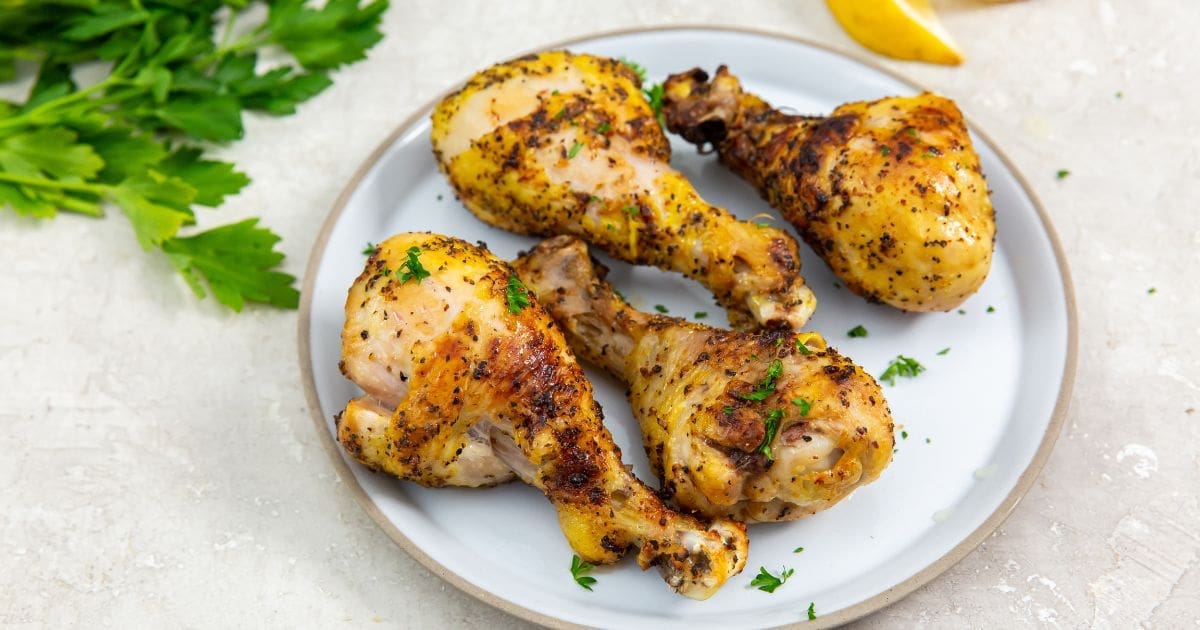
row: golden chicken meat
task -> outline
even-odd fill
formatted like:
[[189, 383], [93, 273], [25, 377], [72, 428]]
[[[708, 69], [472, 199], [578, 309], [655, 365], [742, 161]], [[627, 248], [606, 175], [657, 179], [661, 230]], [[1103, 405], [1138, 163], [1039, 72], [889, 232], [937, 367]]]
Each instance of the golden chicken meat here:
[[685, 177], [669, 165], [670, 147], [651, 107], [641, 95], [638, 75], [617, 60], [556, 50], [524, 57], [483, 70], [437, 106], [432, 116], [432, 141], [437, 161], [464, 205], [486, 223], [517, 233], [545, 236], [568, 234], [579, 236], [616, 258], [677, 271], [704, 284], [727, 310], [732, 325], [740, 329], [780, 325], [799, 329], [812, 314], [816, 301], [800, 274], [798, 244], [786, 231], [737, 219], [728, 212], [705, 202]]
[[669, 585], [688, 598], [705, 599], [744, 567], [748, 548], [744, 525], [720, 517], [709, 522], [667, 509], [658, 496], [628, 472], [606, 427], [591, 386], [558, 329], [505, 263], [483, 249], [451, 237], [411, 233], [394, 236], [381, 244], [349, 291], [342, 340], [342, 372], [365, 392], [349, 402], [337, 421], [338, 440], [355, 459], [372, 469], [427, 486], [491, 486], [516, 477], [542, 491], [553, 504], [568, 543], [583, 560], [593, 563], [613, 563], [632, 547], [642, 568], [657, 566]]
[[990, 269], [996, 227], [988, 190], [961, 113], [951, 100], [930, 93], [843, 104], [827, 117], [802, 116], [781, 112], [760, 98], [743, 90], [738, 79], [722, 65], [711, 79], [700, 69], [671, 76], [665, 83], [664, 111], [670, 129], [699, 146], [714, 145], [722, 162], [750, 183], [797, 228], [804, 240], [821, 256], [849, 289], [869, 299], [911, 312], [955, 309], [982, 285]]
[[890, 461], [894, 446], [893, 423], [880, 387], [870, 375], [831, 348], [817, 334], [775, 330], [755, 334], [725, 331], [671, 317], [642, 313], [628, 306], [602, 278], [606, 270], [590, 259], [585, 244], [571, 236], [548, 239], [514, 263], [514, 268], [565, 332], [569, 343], [581, 357], [606, 369], [627, 385], [629, 400], [640, 423], [646, 452], [652, 468], [663, 482], [662, 492], [683, 506], [710, 516], [726, 516], [747, 521], [782, 521], [796, 519], [826, 509], [878, 477]]

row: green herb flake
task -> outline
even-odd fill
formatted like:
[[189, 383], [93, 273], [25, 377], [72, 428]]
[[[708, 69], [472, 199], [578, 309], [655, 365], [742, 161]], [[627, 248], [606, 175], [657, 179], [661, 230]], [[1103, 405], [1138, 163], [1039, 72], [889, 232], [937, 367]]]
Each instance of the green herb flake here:
[[784, 414], [782, 410], [776, 409], [768, 413], [764, 420], [765, 426], [764, 438], [756, 450], [766, 456], [768, 462], [773, 461], [773, 454], [771, 446], [779, 426]]
[[902, 429], [901, 434], [902, 439], [903, 439], [907, 440], [909, 436], [908, 432]]
[[793, 553], [800, 553], [804, 551], [804, 547], [800, 546], [801, 547], [796, 547], [793, 551]]
[[928, 437], [924, 439], [926, 444], [931, 444], [931, 438]]
[[868, 332], [866, 328], [862, 325], [858, 325], [848, 331], [847, 332], [848, 337], [855, 338], [864, 338], [868, 336]]
[[623, 212], [624, 212], [632, 216], [639, 214], [639, 210], [636, 206], [632, 205], [628, 205], [623, 208]]
[[636, 74], [640, 82], [644, 83], [647, 79], [647, 75], [645, 67], [623, 56], [618, 59], [619, 62], [628, 67]]
[[769, 366], [765, 377], [757, 386], [753, 393], [739, 395], [740, 398], [751, 401], [760, 402], [764, 400], [775, 391], [776, 383], [777, 378], [782, 374], [782, 361], [776, 358]]
[[624, 303], [628, 303], [628, 301], [624, 295], [620, 291], [614, 287], [612, 290], [614, 294]]
[[574, 143], [568, 151], [566, 155], [567, 159], [572, 159], [577, 155], [584, 145], [580, 141], [575, 141]]
[[937, 156], [938, 154], [933, 151], [928, 150], [922, 153], [922, 157], [928, 158], [932, 158]]
[[665, 306], [661, 304], [655, 304], [654, 307], [655, 310], [660, 313], [668, 313], [669, 309]]
[[790, 402], [799, 407], [801, 417], [806, 417], [809, 413], [812, 407], [812, 403], [802, 398], [796, 397]]
[[986, 310], [987, 313], [994, 313], [996, 310], [993, 306], [989, 305]]
[[1071, 174], [1069, 170], [1065, 169], [1061, 169], [1056, 172], [1055, 176], [1057, 180], [1062, 180], [1066, 178]]
[[411, 279], [418, 283], [423, 279], [432, 275], [424, 267], [419, 259], [421, 252], [420, 248], [416, 246], [411, 246], [406, 253], [406, 261], [402, 263], [396, 273], [401, 285]]
[[662, 110], [665, 95], [662, 84], [655, 84], [643, 90], [643, 94], [647, 100], [660, 126], [666, 128], [666, 121]]
[[530, 305], [528, 290], [516, 275], [509, 275], [506, 291], [506, 297], [508, 309], [511, 313], [516, 314], [520, 313], [524, 308]]
[[795, 341], [796, 349], [803, 355], [809, 355], [813, 354], [811, 349], [809, 349], [807, 345], [801, 339], [797, 338]]
[[370, 256], [374, 254], [379, 250], [379, 246], [370, 242], [366, 242], [366, 246], [362, 252], [363, 255]]
[[778, 577], [768, 572], [764, 567], [760, 567], [760, 572], [751, 580], [750, 586], [768, 593], [772, 593], [792, 576], [795, 570], [783, 567]]
[[584, 561], [577, 555], [573, 555], [570, 570], [573, 578], [579, 586], [589, 591], [593, 591], [592, 586], [597, 583], [596, 578], [586, 575], [594, 569], [594, 565]]
[[950, 347], [947, 347], [937, 352], [936, 354], [940, 356], [944, 356], [948, 354], [950, 351]]
[[915, 359], [901, 355], [897, 355], [895, 359], [891, 361], [879, 379], [891, 386], [895, 386], [896, 377], [914, 378], [927, 369]]
[[732, 406], [727, 406], [722, 407], [722, 411], [727, 415], [729, 415], [733, 413], [734, 409]]
[[958, 311], [957, 311], [959, 315], [966, 315], [967, 313], [967, 311], [963, 309], [958, 309]]
[[609, 122], [604, 122], [596, 128], [596, 133], [601, 135], [605, 135], [611, 130], [611, 126]]
[[912, 127], [908, 127], [905, 131], [905, 133], [911, 137], [916, 137], [917, 135], [917, 131], [916, 129]]
[[770, 223], [764, 222], [756, 222], [754, 225], [759, 229], [763, 229], [771, 227]]
[[1154, 294], [1158, 291], [1155, 287], [1151, 287], [1147, 289], [1147, 294]]
[[816, 620], [817, 616], [815, 610], [815, 602], [810, 602], [810, 603], [807, 609], [807, 616], [808, 620]]
[[884, 156], [888, 156], [890, 153], [890, 148], [884, 145], [881, 149], [881, 155]]
[[699, 320], [708, 318], [708, 313], [704, 311], [698, 311], [694, 313], [694, 318]]

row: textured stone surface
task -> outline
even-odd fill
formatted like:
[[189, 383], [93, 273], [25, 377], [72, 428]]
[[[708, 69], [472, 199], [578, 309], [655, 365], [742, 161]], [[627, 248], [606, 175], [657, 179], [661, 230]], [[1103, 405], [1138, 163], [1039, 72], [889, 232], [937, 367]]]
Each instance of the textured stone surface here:
[[[0, 626], [224, 627], [281, 625], [514, 628], [527, 625], [448, 587], [398, 550], [354, 502], [327, 460], [308, 417], [296, 362], [295, 313], [258, 309], [231, 316], [209, 301], [197, 304], [164, 261], [144, 256], [119, 217], [100, 222], [67, 216], [41, 225], [0, 211]], [[967, 52], [968, 64], [959, 68], [887, 63], [951, 97], [1004, 148], [1044, 202], [1064, 242], [1077, 288], [1081, 339], [1078, 380], [1068, 424], [1040, 480], [1004, 525], [980, 549], [912, 596], [859, 623], [860, 627], [1200, 627], [1200, 384], [1200, 213], [1199, 55], [1194, 48], [1200, 13], [1186, 0], [977, 3], [962, 0], [946, 5], [945, 20]], [[250, 117], [245, 141], [220, 152], [247, 170], [255, 183], [203, 222], [258, 215], [283, 235], [288, 269], [299, 275], [320, 225], [345, 181], [383, 136], [430, 98], [483, 65], [566, 38], [623, 27], [681, 23], [740, 25], [799, 35], [859, 53], [817, 1], [675, 3], [642, 0], [605, 3], [521, 2], [395, 2], [387, 17], [387, 37], [367, 61], [337, 74], [335, 86], [292, 118]]]

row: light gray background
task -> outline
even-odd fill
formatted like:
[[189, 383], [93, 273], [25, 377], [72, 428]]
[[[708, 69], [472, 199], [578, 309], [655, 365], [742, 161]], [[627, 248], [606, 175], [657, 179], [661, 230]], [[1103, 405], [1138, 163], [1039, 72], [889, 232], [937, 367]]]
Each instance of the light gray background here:
[[[527, 625], [446, 586], [399, 550], [365, 515], [333, 472], [307, 411], [296, 358], [296, 313], [254, 308], [232, 316], [210, 300], [197, 304], [165, 261], [142, 254], [120, 214], [101, 222], [70, 216], [39, 224], [0, 211], [0, 565], [0, 626], [366, 626], [519, 628]], [[1200, 116], [1200, 55], [1195, 49], [1200, 17], [1192, 1], [1034, 0], [997, 5], [960, 1], [943, 3], [944, 19], [969, 57], [962, 68], [884, 62], [950, 97], [1013, 158], [1051, 214], [1073, 268], [1081, 323], [1078, 381], [1067, 426], [1039, 481], [1007, 522], [979, 550], [914, 595], [859, 623], [860, 627], [1200, 627], [1200, 280]], [[748, 26], [797, 35], [862, 54], [817, 1], [672, 3], [641, 0], [634, 2], [394, 2], [385, 19], [386, 37], [366, 61], [338, 73], [334, 86], [291, 118], [248, 117], [245, 141], [217, 152], [246, 170], [255, 182], [219, 210], [201, 213], [202, 225], [259, 215], [284, 237], [288, 271], [300, 275], [321, 223], [343, 185], [385, 134], [434, 96], [489, 63], [562, 39], [625, 27], [683, 23]]]

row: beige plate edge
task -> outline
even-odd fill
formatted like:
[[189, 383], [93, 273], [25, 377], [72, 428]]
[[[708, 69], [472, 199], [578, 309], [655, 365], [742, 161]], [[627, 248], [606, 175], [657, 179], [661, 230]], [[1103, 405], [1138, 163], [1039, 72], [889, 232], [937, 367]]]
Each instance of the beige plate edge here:
[[[330, 434], [320, 406], [311, 365], [310, 332], [313, 283], [332, 229], [361, 180], [395, 141], [447, 95], [468, 79], [464, 78], [451, 88], [421, 106], [382, 141], [356, 171], [338, 197], [313, 246], [302, 284], [298, 323], [299, 358], [307, 404], [324, 446], [337, 473], [366, 512], [392, 540], [427, 569], [462, 591], [509, 614], [552, 628], [577, 628], [581, 627], [516, 604], [478, 587], [434, 560], [414, 544], [390, 522], [362, 488], [342, 455], [340, 447]], [[1032, 202], [1051, 244], [1061, 276], [1067, 309], [1068, 340], [1066, 360], [1059, 393], [1050, 423], [1029, 465], [997, 509], [975, 530], [946, 554], [904, 581], [868, 599], [810, 622], [797, 623], [807, 628], [830, 628], [845, 624], [886, 607], [931, 581], [968, 555], [1009, 516], [1034, 482], [1049, 456], [1065, 422], [1075, 378], [1078, 340], [1075, 296], [1068, 266], [1060, 241], [1043, 206], [1024, 177], [994, 141], [968, 120], [969, 129], [989, 144]], [[918, 90], [929, 90], [916, 82], [872, 60], [803, 38], [761, 29], [705, 25], [666, 25], [605, 31], [563, 41], [513, 56], [566, 47], [592, 39], [622, 35], [693, 29], [735, 32], [785, 40], [824, 50], [845, 57], [888, 75]]]

